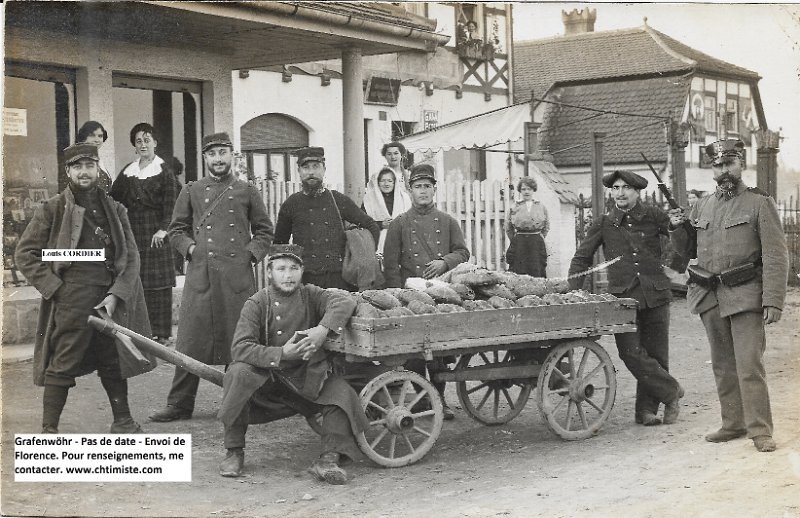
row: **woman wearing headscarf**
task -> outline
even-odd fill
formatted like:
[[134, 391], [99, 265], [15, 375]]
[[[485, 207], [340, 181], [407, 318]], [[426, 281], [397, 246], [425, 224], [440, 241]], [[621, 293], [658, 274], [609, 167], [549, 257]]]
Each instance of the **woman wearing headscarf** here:
[[[100, 148], [108, 138], [107, 132], [100, 122], [94, 121], [87, 121], [80, 128], [76, 136], [76, 143], [87, 143], [92, 144]], [[112, 177], [102, 162], [98, 162], [99, 174], [99, 186], [105, 193], [109, 193], [112, 183]]]
[[508, 211], [505, 223], [505, 229], [510, 241], [509, 247], [506, 253], [506, 261], [509, 266], [509, 270], [516, 273], [530, 275], [536, 277], [546, 277], [547, 252], [544, 240], [549, 230], [549, 220], [547, 211], [543, 204], [532, 197], [537, 188], [537, 183], [533, 177], [522, 177], [518, 183], [517, 187], [521, 200], [512, 206]]
[[410, 198], [403, 185], [402, 181], [398, 183], [398, 178], [395, 172], [386, 165], [381, 171], [372, 177], [367, 184], [363, 205], [365, 212], [382, 227], [376, 250], [378, 254], [382, 255], [388, 227], [393, 219], [408, 210], [411, 206]]
[[167, 239], [167, 229], [170, 223], [178, 192], [178, 185], [170, 166], [154, 152], [158, 144], [153, 126], [146, 123], [139, 123], [133, 127], [130, 133], [130, 140], [138, 157], [121, 171], [112, 186], [110, 195], [128, 208], [128, 215], [141, 260], [140, 274], [153, 333], [160, 342], [166, 342], [171, 335], [172, 321], [172, 288], [175, 284], [175, 273], [172, 250]]

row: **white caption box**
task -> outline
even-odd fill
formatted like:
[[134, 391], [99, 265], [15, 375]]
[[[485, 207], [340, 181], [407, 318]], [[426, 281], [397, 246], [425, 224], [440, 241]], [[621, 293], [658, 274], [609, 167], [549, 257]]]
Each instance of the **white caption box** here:
[[15, 439], [15, 481], [20, 482], [191, 482], [191, 434], [16, 434]]
[[105, 249], [43, 249], [41, 259], [43, 261], [105, 261]]

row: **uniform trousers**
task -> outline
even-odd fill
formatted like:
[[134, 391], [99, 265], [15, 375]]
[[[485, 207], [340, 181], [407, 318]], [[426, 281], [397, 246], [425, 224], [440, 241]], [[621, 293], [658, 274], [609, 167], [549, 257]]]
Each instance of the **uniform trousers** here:
[[167, 404], [192, 413], [194, 409], [196, 396], [198, 390], [200, 378], [196, 375], [176, 366], [172, 384], [167, 400]]
[[761, 435], [772, 435], [773, 427], [769, 396], [763, 359], [766, 343], [762, 312], [748, 311], [725, 317], [720, 316], [719, 305], [701, 314], [710, 346], [712, 363], [721, 409], [722, 425], [724, 429], [737, 431], [746, 429], [749, 439]]
[[99, 376], [120, 380], [121, 376], [117, 352], [113, 338], [96, 331], [86, 323], [89, 315], [97, 316], [93, 307], [102, 301], [106, 296], [109, 286], [97, 285], [65, 281], [53, 296], [53, 325], [50, 340], [52, 350], [45, 373], [45, 385], [54, 385], [66, 387], [75, 386], [75, 377], [97, 370]]
[[640, 415], [644, 412], [657, 413], [660, 403], [670, 403], [678, 398], [680, 386], [677, 380], [669, 374], [669, 320], [670, 310], [669, 303], [650, 308], [641, 308], [637, 310], [637, 331], [633, 333], [624, 333], [615, 335], [619, 356], [637, 380], [637, 390], [635, 407], [636, 415]]
[[[270, 380], [259, 388], [248, 401], [236, 419], [230, 426], [224, 424], [224, 445], [226, 449], [245, 447], [245, 435], [249, 424], [263, 423], [288, 417], [298, 414], [308, 417], [318, 414], [322, 414], [321, 431], [321, 454], [335, 452], [353, 459], [358, 458], [359, 454], [354, 439], [350, 421], [346, 412], [336, 405], [320, 405], [298, 394], [279, 381]], [[244, 391], [250, 365], [236, 362], [229, 366], [230, 385], [225, 389], [233, 398], [237, 392]]]

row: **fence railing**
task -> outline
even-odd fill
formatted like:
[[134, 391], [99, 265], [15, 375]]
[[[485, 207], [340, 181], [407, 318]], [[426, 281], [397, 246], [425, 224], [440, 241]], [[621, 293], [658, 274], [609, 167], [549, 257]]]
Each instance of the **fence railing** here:
[[[506, 207], [506, 195], [503, 191], [503, 182], [475, 181], [470, 182], [457, 181], [438, 183], [436, 207], [453, 216], [460, 224], [472, 257], [471, 262], [495, 270], [504, 269], [504, 254], [507, 247], [507, 240], [504, 230]], [[258, 185], [271, 220], [276, 223], [281, 204], [291, 195], [301, 190], [301, 183], [291, 182], [261, 180]], [[341, 191], [341, 185], [329, 185], [330, 188]]]
[[779, 215], [782, 223], [786, 239], [789, 258], [789, 284], [795, 286], [800, 285], [800, 279], [797, 274], [800, 274], [800, 197], [791, 196], [787, 199], [777, 202]]

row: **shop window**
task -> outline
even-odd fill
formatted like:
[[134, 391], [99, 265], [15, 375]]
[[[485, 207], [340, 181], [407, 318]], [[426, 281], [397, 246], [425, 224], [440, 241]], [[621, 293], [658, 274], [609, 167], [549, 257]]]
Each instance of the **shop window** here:
[[707, 132], [711, 132], [713, 133], [717, 131], [716, 117], [717, 119], [716, 96], [705, 95], [704, 100], [704, 106], [705, 128]]
[[739, 114], [738, 105], [739, 107], [738, 99], [733, 99], [728, 97], [726, 104], [726, 127], [728, 132], [739, 133]]
[[296, 165], [296, 158], [291, 154], [294, 150], [308, 146], [308, 130], [300, 122], [283, 114], [271, 113], [258, 116], [245, 123], [241, 128], [241, 149], [246, 158], [248, 166], [248, 173], [251, 179], [260, 180], [299, 181]]
[[4, 81], [4, 114], [3, 185], [3, 250], [4, 270], [10, 270], [12, 282], [22, 282], [22, 278], [17, 273], [13, 257], [19, 238], [31, 219], [35, 209], [41, 202], [55, 195], [66, 187], [66, 176], [61, 158], [62, 151], [72, 143], [76, 131], [75, 102], [75, 71], [32, 64], [6, 62]]

